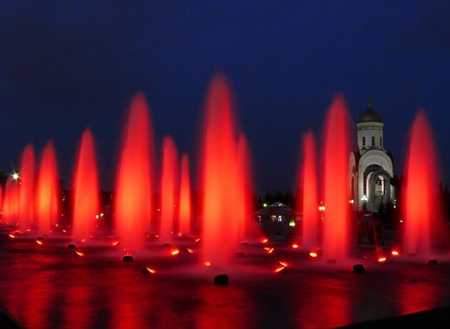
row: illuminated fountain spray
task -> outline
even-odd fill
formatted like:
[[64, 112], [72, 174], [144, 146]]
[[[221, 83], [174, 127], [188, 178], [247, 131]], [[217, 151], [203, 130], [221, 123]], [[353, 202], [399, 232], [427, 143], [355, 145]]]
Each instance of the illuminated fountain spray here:
[[0, 221], [4, 220], [3, 219], [2, 217], [3, 209], [4, 193], [3, 188], [0, 184]]
[[238, 142], [238, 149], [239, 167], [238, 167], [240, 178], [239, 176], [239, 181], [242, 185], [239, 191], [241, 195], [237, 201], [237, 205], [240, 209], [241, 225], [245, 225], [241, 229], [240, 235], [248, 241], [259, 241], [263, 235], [254, 215], [253, 198], [253, 189], [251, 177], [251, 165], [250, 152], [247, 139], [244, 134], [240, 134]]
[[141, 92], [133, 97], [130, 105], [127, 123], [124, 129], [115, 190], [116, 191], [114, 200], [115, 212], [114, 217], [116, 232], [120, 239], [121, 244], [125, 249], [132, 250], [142, 249], [144, 246], [146, 234], [149, 230], [151, 214], [151, 200], [152, 202], [151, 186], [153, 134], [150, 122], [150, 117], [148, 108], [145, 97]]
[[317, 248], [319, 241], [319, 229], [318, 196], [317, 177], [316, 144], [312, 131], [308, 131], [303, 138], [302, 161], [301, 171], [299, 177], [300, 178], [299, 185], [300, 196], [298, 202], [298, 209], [302, 209], [302, 242], [304, 247], [308, 249]]
[[165, 137], [163, 141], [163, 158], [161, 184], [161, 201], [160, 234], [160, 241], [164, 243], [168, 242], [173, 238], [173, 234], [175, 227], [175, 211], [177, 188], [177, 165], [178, 159], [176, 145], [171, 137]]
[[19, 183], [17, 179], [13, 179], [12, 177], [8, 177], [5, 187], [4, 198], [3, 203], [2, 216], [4, 220], [7, 224], [13, 225], [17, 224], [19, 212]]
[[181, 161], [180, 181], [179, 204], [178, 212], [179, 228], [179, 232], [183, 235], [191, 235], [192, 231], [192, 225], [191, 221], [192, 217], [191, 189], [190, 178], [189, 163], [189, 159], [187, 154], [183, 154]]
[[349, 254], [349, 245], [351, 237], [349, 233], [350, 227], [350, 214], [348, 201], [350, 197], [348, 172], [349, 170], [349, 156], [350, 152], [349, 143], [349, 117], [347, 107], [343, 96], [337, 95], [334, 99], [327, 115], [325, 128], [324, 163], [324, 200], [326, 208], [323, 229], [323, 255], [326, 261], [338, 261], [347, 258]]
[[405, 180], [403, 196], [404, 232], [404, 246], [406, 253], [411, 254], [425, 256], [430, 256], [433, 251], [433, 242], [438, 242], [446, 230], [442, 222], [442, 216], [439, 190], [438, 167], [438, 159], [434, 144], [432, 131], [424, 111], [419, 111], [412, 125], [410, 133], [409, 147], [405, 167]]
[[34, 211], [35, 181], [35, 154], [34, 149], [32, 145], [27, 145], [24, 149], [22, 154], [21, 161], [20, 177], [19, 200], [19, 227], [24, 229], [28, 229], [33, 226], [34, 216]]
[[72, 238], [76, 241], [89, 237], [95, 230], [95, 224], [96, 216], [99, 211], [99, 187], [97, 166], [94, 137], [90, 129], [86, 129], [82, 134], [77, 156], [73, 185], [73, 189]]
[[214, 265], [223, 266], [231, 265], [234, 255], [237, 250], [241, 238], [240, 233], [243, 227], [242, 218], [239, 214], [243, 200], [241, 189], [244, 184], [243, 178], [240, 172], [237, 150], [238, 136], [233, 117], [231, 92], [225, 78], [221, 75], [216, 75], [210, 85], [206, 101], [201, 164], [202, 204], [201, 208], [202, 230], [202, 257], [204, 262], [210, 262]]
[[45, 234], [49, 233], [57, 222], [58, 218], [58, 198], [59, 192], [57, 163], [54, 145], [50, 140], [45, 146], [42, 153], [39, 170], [38, 183], [36, 195], [36, 210], [38, 231]]

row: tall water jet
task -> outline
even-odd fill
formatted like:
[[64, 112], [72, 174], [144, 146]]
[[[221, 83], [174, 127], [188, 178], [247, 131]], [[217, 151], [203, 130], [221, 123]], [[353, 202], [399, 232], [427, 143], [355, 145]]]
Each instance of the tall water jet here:
[[18, 220], [19, 210], [19, 184], [18, 180], [13, 179], [10, 177], [8, 177], [5, 187], [2, 215], [4, 220], [7, 224], [13, 225], [17, 224]]
[[323, 230], [323, 254], [325, 259], [331, 261], [337, 261], [342, 260], [348, 257], [350, 238], [350, 221], [349, 200], [350, 196], [349, 183], [349, 157], [350, 153], [349, 142], [349, 117], [347, 107], [343, 96], [337, 95], [334, 99], [330, 107], [326, 120], [325, 128], [324, 163], [324, 201], [326, 209]]
[[236, 215], [236, 205], [242, 204], [242, 196], [240, 190], [243, 185], [240, 177], [237, 150], [237, 141], [238, 135], [233, 116], [231, 91], [225, 78], [221, 75], [216, 75], [210, 85], [206, 101], [201, 164], [202, 204], [201, 208], [202, 230], [202, 259], [218, 266], [227, 266], [231, 264], [240, 240], [240, 231], [243, 226], [242, 218]]
[[302, 243], [305, 248], [309, 249], [318, 247], [319, 239], [319, 222], [318, 203], [317, 171], [316, 146], [314, 135], [312, 131], [308, 131], [303, 137], [302, 158], [302, 164], [300, 172], [298, 207], [302, 212]]
[[53, 142], [49, 141], [44, 148], [41, 157], [38, 178], [38, 183], [36, 195], [36, 203], [37, 225], [38, 231], [45, 234], [50, 232], [55, 224], [57, 223], [58, 217], [58, 209], [59, 201], [58, 199], [59, 193], [58, 174], [56, 154]]
[[153, 132], [151, 126], [149, 111], [144, 94], [138, 93], [132, 99], [129, 108], [128, 118], [123, 133], [121, 150], [116, 181], [114, 206], [115, 210], [114, 219], [116, 231], [124, 248], [130, 250], [137, 250], [144, 248], [145, 236], [150, 227], [152, 192], [151, 188], [152, 176], [152, 166]]
[[163, 161], [162, 165], [161, 188], [160, 235], [160, 241], [164, 242], [168, 242], [172, 239], [172, 235], [176, 226], [175, 219], [175, 211], [177, 188], [177, 165], [178, 159], [176, 146], [173, 140], [169, 135], [163, 139]]
[[0, 184], [0, 220], [4, 219], [2, 218], [3, 208], [4, 194], [3, 190], [4, 191], [2, 186]]
[[258, 240], [262, 237], [262, 233], [254, 215], [253, 189], [251, 175], [251, 157], [247, 138], [244, 134], [240, 134], [238, 142], [238, 168], [240, 177], [238, 181], [242, 184], [239, 192], [242, 195], [237, 199], [236, 209], [238, 209], [241, 217], [240, 221], [243, 226], [240, 233], [242, 238], [254, 241]]
[[19, 200], [19, 226], [22, 228], [31, 228], [33, 224], [34, 218], [34, 210], [35, 206], [34, 202], [35, 188], [35, 154], [34, 149], [32, 145], [27, 145], [24, 149], [22, 154], [21, 161], [20, 177]]
[[405, 251], [410, 254], [429, 256], [433, 253], [433, 244], [438, 243], [443, 234], [448, 230], [443, 225], [439, 190], [438, 159], [433, 138], [432, 130], [426, 116], [425, 112], [421, 110], [417, 114], [411, 128], [409, 140], [409, 146], [405, 166], [405, 182], [403, 192], [403, 197], [402, 208], [404, 216], [403, 233], [403, 239]]
[[82, 134], [78, 151], [73, 183], [73, 189], [72, 232], [72, 236], [74, 240], [80, 240], [89, 236], [95, 231], [95, 224], [96, 216], [99, 211], [99, 186], [94, 137], [90, 129], [86, 129]]
[[192, 217], [192, 209], [191, 190], [190, 175], [189, 162], [189, 158], [187, 154], [183, 154], [181, 160], [180, 180], [179, 205], [178, 212], [179, 228], [179, 232], [184, 235], [190, 235], [192, 232], [192, 225], [191, 221]]

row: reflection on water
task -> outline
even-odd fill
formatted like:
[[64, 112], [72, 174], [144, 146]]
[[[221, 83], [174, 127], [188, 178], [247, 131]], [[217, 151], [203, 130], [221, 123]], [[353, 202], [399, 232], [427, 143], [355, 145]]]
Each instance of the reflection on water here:
[[413, 312], [443, 305], [450, 304], [450, 266], [445, 264], [434, 267], [424, 265], [390, 264], [391, 270], [367, 273], [361, 277], [348, 272], [316, 272], [307, 269], [282, 275], [260, 274], [253, 279], [248, 276], [237, 278], [232, 276], [229, 287], [219, 287], [212, 285], [210, 276], [201, 277], [182, 273], [159, 273], [155, 276], [145, 275], [140, 271], [142, 265], [102, 260], [98, 262], [89, 257], [79, 258], [62, 251], [57, 254], [29, 252], [12, 253], [2, 252], [0, 259], [0, 308], [4, 308], [26, 328], [103, 328], [120, 329], [143, 328], [248, 328], [307, 328], [330, 327], [377, 318]]

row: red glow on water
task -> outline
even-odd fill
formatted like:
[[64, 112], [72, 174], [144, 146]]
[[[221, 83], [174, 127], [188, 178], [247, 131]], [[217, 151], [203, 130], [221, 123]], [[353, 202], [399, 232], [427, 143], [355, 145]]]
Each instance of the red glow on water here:
[[316, 146], [313, 133], [310, 131], [303, 136], [303, 149], [301, 179], [299, 189], [303, 193], [300, 193], [298, 208], [302, 209], [303, 217], [303, 243], [306, 248], [316, 247], [318, 243], [319, 217], [317, 205], [318, 205], [317, 171], [316, 166]]
[[347, 107], [343, 96], [339, 95], [334, 98], [327, 116], [325, 128], [324, 165], [324, 200], [326, 207], [326, 213], [324, 222], [323, 241], [323, 252], [326, 259], [331, 260], [345, 259], [348, 255], [348, 248], [350, 239], [349, 230], [349, 181], [348, 177], [350, 148], [349, 147], [349, 123]]
[[36, 209], [39, 231], [43, 233], [48, 233], [56, 223], [58, 219], [58, 197], [59, 193], [58, 182], [58, 174], [55, 150], [54, 146], [52, 142], [48, 142], [44, 148], [42, 153], [39, 170], [38, 182], [36, 200]]
[[189, 159], [187, 154], [183, 154], [181, 161], [180, 186], [179, 201], [179, 212], [178, 216], [179, 220], [179, 232], [184, 235], [189, 235], [192, 233], [191, 230], [192, 225], [191, 221], [192, 215], [192, 208], [190, 174], [189, 163]]
[[442, 218], [441, 207], [439, 192], [438, 160], [431, 128], [427, 118], [425, 112], [419, 111], [416, 116], [411, 128], [408, 152], [405, 164], [405, 182], [403, 196], [402, 208], [405, 219], [403, 226], [404, 250], [409, 254], [416, 254], [429, 255], [432, 251], [432, 243], [438, 242], [442, 236], [443, 232], [448, 232], [441, 223]]
[[33, 224], [34, 218], [34, 214], [35, 176], [35, 154], [34, 149], [32, 145], [27, 145], [23, 151], [21, 159], [20, 179], [19, 198], [19, 227], [30, 228]]
[[169, 242], [172, 238], [172, 232], [174, 232], [175, 226], [175, 205], [177, 202], [176, 198], [177, 188], [177, 151], [175, 143], [171, 137], [165, 137], [163, 141], [163, 153], [161, 185], [161, 193], [160, 242]]
[[151, 183], [152, 153], [153, 137], [148, 107], [144, 95], [140, 93], [133, 97], [130, 105], [127, 123], [124, 129], [115, 190], [116, 196], [114, 201], [115, 211], [114, 217], [117, 235], [120, 237], [121, 244], [127, 248], [138, 249], [144, 248], [145, 234], [149, 230], [151, 211]]
[[95, 229], [95, 219], [99, 209], [99, 187], [96, 157], [94, 139], [92, 132], [88, 129], [83, 132], [78, 152], [73, 185], [73, 228], [72, 235], [74, 239], [79, 240], [93, 233]]
[[244, 184], [239, 164], [237, 151], [238, 133], [234, 123], [231, 92], [225, 78], [221, 75], [216, 75], [211, 82], [206, 102], [201, 164], [202, 204], [201, 210], [202, 226], [202, 258], [209, 259], [220, 266], [231, 265], [235, 253], [239, 245], [243, 224], [240, 212], [245, 201], [240, 190]]

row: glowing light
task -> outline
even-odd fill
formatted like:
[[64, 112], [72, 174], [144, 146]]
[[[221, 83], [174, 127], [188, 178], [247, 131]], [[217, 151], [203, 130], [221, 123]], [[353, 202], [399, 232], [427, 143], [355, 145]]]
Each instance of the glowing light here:
[[274, 269], [274, 273], [278, 273], [286, 269], [286, 266], [280, 266]]
[[316, 252], [309, 252], [309, 256], [312, 258], [317, 258], [318, 257], [318, 253]]
[[404, 220], [402, 219], [399, 220], [400, 223], [404, 223]]
[[86, 255], [82, 252], [78, 250], [75, 250], [75, 254], [80, 257], [82, 257]]
[[180, 254], [180, 250], [178, 249], [172, 249], [170, 253], [172, 256], [176, 256], [176, 255]]
[[296, 225], [296, 224], [295, 220], [291, 220], [290, 222], [289, 220], [289, 226], [291, 227], [295, 227]]
[[363, 195], [361, 198], [361, 201], [368, 201], [368, 196], [367, 195]]
[[84, 243], [88, 240], [85, 238], [84, 238], [80, 240], [82, 241], [80, 242]]
[[350, 204], [354, 204], [354, 200], [352, 199], [350, 199], [349, 202]]
[[206, 267], [211, 267], [212, 265], [212, 263], [210, 261], [206, 261], [202, 264]]
[[9, 233], [11, 234], [8, 234], [9, 238], [14, 239], [16, 238], [16, 234], [15, 236], [13, 233]]
[[268, 205], [267, 203], [263, 203], [263, 207], [265, 208], [269, 206]]
[[279, 261], [278, 263], [283, 266], [286, 267], [288, 266], [288, 263], [284, 261]]
[[186, 249], [189, 254], [193, 254], [194, 252], [194, 250], [190, 248], [188, 248]]
[[383, 256], [381, 257], [379, 257], [377, 261], [380, 263], [383, 263], [387, 261], [387, 258]]
[[264, 244], [268, 243], [269, 239], [267, 238], [265, 238], [261, 240], [261, 243]]
[[199, 243], [201, 239], [200, 238], [196, 238], [194, 241], [195, 243]]
[[324, 204], [322, 202], [318, 207], [318, 211], [321, 212], [325, 212], [326, 210], [326, 208]]
[[298, 249], [299, 247], [300, 246], [296, 243], [294, 243], [290, 246], [294, 249]]
[[40, 246], [43, 245], [43, 241], [39, 239], [38, 239], [34, 241], [36, 242], [35, 243]]
[[274, 250], [274, 248], [272, 247], [265, 247], [264, 249], [268, 254], [272, 254]]
[[12, 180], [17, 181], [20, 179], [20, 176], [18, 172], [13, 172], [11, 175]]
[[120, 242], [117, 240], [112, 242], [112, 246], [114, 246], [114, 247], [119, 245]]
[[399, 251], [395, 250], [392, 250], [391, 253], [393, 256], [399, 256]]
[[156, 274], [157, 272], [156, 270], [150, 267], [147, 267], [145, 268], [148, 273], [152, 274]]

